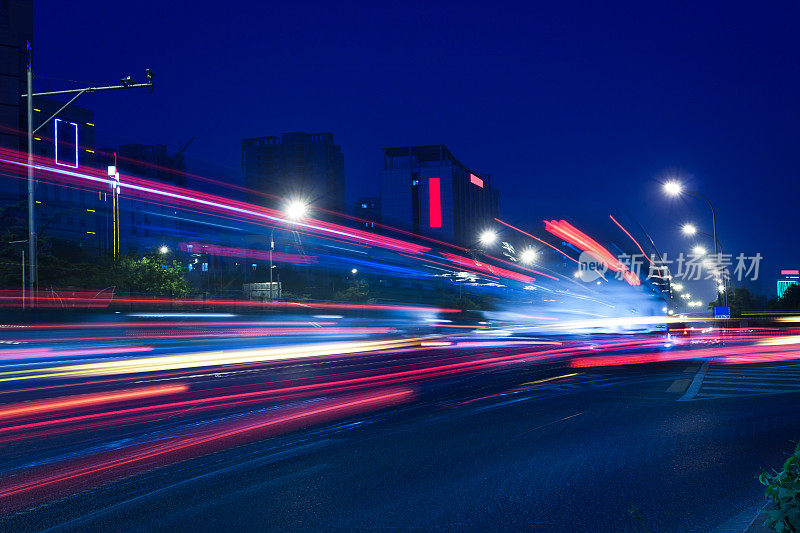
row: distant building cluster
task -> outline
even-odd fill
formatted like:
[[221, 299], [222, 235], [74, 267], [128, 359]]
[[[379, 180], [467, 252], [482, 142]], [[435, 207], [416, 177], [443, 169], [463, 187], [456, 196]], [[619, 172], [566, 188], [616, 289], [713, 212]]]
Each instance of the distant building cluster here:
[[789, 288], [794, 285], [800, 285], [800, 270], [796, 269], [784, 269], [780, 271], [780, 275], [777, 281], [777, 297], [781, 299]]
[[333, 133], [312, 133], [292, 132], [274, 136], [267, 136], [242, 140], [242, 164], [246, 187], [255, 193], [251, 198], [254, 203], [272, 205], [290, 199], [297, 199], [321, 209], [341, 212], [345, 211], [345, 188], [344, 157], [340, 146], [335, 145]]
[[[470, 248], [498, 214], [498, 194], [491, 175], [472, 169], [455, 157], [445, 145], [408, 146], [383, 148], [383, 168], [374, 168], [373, 182], [378, 195], [359, 198], [354, 205], [347, 206], [344, 153], [331, 132], [290, 132], [242, 139], [242, 186], [250, 203], [282, 209], [292, 200], [310, 205], [316, 219], [345, 214], [355, 215], [345, 223], [362, 230], [381, 232], [386, 225], [418, 235]], [[117, 188], [96, 192], [41, 182], [35, 188], [36, 218], [40, 234], [69, 241], [87, 252], [102, 254], [158, 252], [166, 242], [189, 241], [198, 235], [188, 230], [185, 219], [171, 208], [117, 194]], [[74, 104], [62, 109], [65, 100], [39, 96], [34, 99], [33, 128], [45, 124], [34, 137], [33, 155], [67, 168], [81, 168], [141, 178], [211, 194], [240, 194], [233, 188], [220, 190], [220, 185], [189, 176], [183, 154], [188, 143], [173, 153], [163, 144], [124, 143], [114, 146], [98, 146], [96, 118], [92, 109]], [[33, 45], [33, 2], [29, 0], [8, 0], [0, 3], [0, 147], [21, 152], [27, 151], [27, 107], [25, 103], [28, 51]], [[27, 223], [27, 182], [23, 179], [4, 179], [0, 185], [0, 208], [8, 210], [20, 229]], [[189, 268], [206, 272], [215, 265], [199, 260]], [[257, 264], [247, 265], [255, 271]]]

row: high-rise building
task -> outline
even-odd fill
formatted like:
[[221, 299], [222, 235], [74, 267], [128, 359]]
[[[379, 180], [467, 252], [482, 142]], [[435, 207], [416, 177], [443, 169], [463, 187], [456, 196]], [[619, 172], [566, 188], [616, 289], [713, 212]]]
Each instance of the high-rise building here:
[[278, 206], [285, 199], [299, 199], [310, 204], [314, 207], [341, 212], [345, 211], [344, 158], [340, 146], [335, 145], [333, 133], [284, 133], [279, 137], [269, 136], [242, 140], [242, 162], [246, 186], [257, 193], [251, 200], [262, 205]]
[[375, 224], [381, 222], [381, 205], [379, 197], [362, 197], [355, 202], [354, 215], [360, 219], [357, 223], [361, 228], [368, 230], [374, 230]]
[[780, 271], [780, 276], [777, 281], [777, 297], [779, 298], [783, 297], [787, 290], [794, 285], [800, 285], [800, 270], [794, 269], [785, 269]]
[[126, 144], [119, 146], [117, 161], [117, 166], [121, 172], [135, 175], [142, 178], [178, 186], [186, 186], [186, 167], [183, 156], [179, 154], [169, 154], [165, 145]]
[[480, 232], [491, 226], [498, 211], [498, 195], [492, 184], [490, 175], [476, 173], [458, 161], [445, 145], [432, 145], [390, 148], [384, 148], [384, 168], [381, 174], [380, 185], [381, 215], [383, 223], [406, 229], [418, 234], [469, 247], [475, 243]]
[[[55, 239], [63, 240], [91, 252], [104, 252], [112, 242], [107, 234], [110, 227], [110, 195], [50, 182], [42, 181], [36, 184], [34, 195], [37, 232], [41, 238], [42, 252]], [[27, 101], [20, 96], [27, 92], [27, 76], [28, 46], [35, 48], [33, 41], [33, 0], [0, 0], [0, 147], [26, 152], [27, 148]], [[90, 110], [72, 104], [43, 127], [34, 137], [33, 146], [34, 155], [55, 166], [77, 169], [95, 166], [94, 113]], [[21, 227], [27, 225], [27, 181], [23, 172], [16, 176], [3, 176], [0, 180], [0, 206], [14, 225]], [[63, 101], [39, 96], [33, 100], [33, 128], [37, 127], [63, 106]], [[36, 54], [33, 50], [34, 68]]]
[[[37, 230], [42, 237], [54, 237], [74, 243], [90, 252], [105, 253], [111, 247], [111, 191], [86, 190], [62, 183], [41, 181], [35, 187]], [[88, 168], [96, 168], [95, 134], [94, 111], [73, 104], [59, 113], [55, 119], [49, 121], [35, 136], [33, 144], [34, 155], [42, 158], [51, 165], [79, 171]], [[35, 97], [33, 108], [33, 123], [36, 128], [62, 107], [64, 102], [46, 97]], [[23, 191], [21, 199], [28, 193]]]
[[27, 45], [33, 42], [33, 0], [0, 0], [0, 147], [23, 151], [26, 146], [26, 104], [20, 97], [26, 90]]

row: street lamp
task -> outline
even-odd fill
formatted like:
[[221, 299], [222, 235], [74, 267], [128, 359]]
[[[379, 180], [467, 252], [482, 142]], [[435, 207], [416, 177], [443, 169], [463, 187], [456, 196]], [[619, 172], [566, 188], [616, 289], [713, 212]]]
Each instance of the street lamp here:
[[351, 270], [351, 274], [354, 275], [355, 275], [359, 272], [358, 271], [356, 268], [352, 268]]
[[[25, 251], [23, 246], [21, 253], [21, 277], [22, 289], [21, 293], [22, 301], [22, 309], [24, 310], [26, 306], [26, 302], [25, 295], [26, 297], [25, 268]], [[16, 244], [27, 243], [29, 240], [18, 240], [14, 241], [9, 241], [8, 244]]]
[[165, 255], [168, 253], [169, 253], [169, 248], [165, 245], [164, 245], [159, 248], [159, 250], [160, 254]]
[[675, 180], [671, 180], [664, 183], [663, 188], [666, 194], [670, 196], [676, 196], [680, 195], [683, 191], [683, 187], [681, 183]]
[[285, 209], [285, 213], [288, 218], [294, 221], [300, 220], [307, 214], [308, 208], [307, 204], [299, 200], [293, 200], [288, 202]]
[[[700, 235], [711, 238], [715, 240], [715, 250], [718, 249], [720, 254], [724, 255], [724, 248], [720, 242], [711, 234], [697, 230], [697, 228], [692, 224], [688, 223], [681, 227], [681, 232], [688, 236]], [[723, 276], [726, 279], [722, 282], [720, 282], [721, 271], [716, 270], [717, 277], [714, 279], [717, 284], [718, 296], [718, 300], [720, 292], [723, 296], [723, 300], [727, 303], [727, 295], [725, 291], [727, 282], [727, 277]], [[710, 268], [716, 266], [712, 263], [703, 262], [704, 266]]]
[[485, 230], [480, 234], [479, 239], [480, 243], [484, 246], [489, 246], [495, 243], [498, 237], [496, 232], [492, 230]]
[[702, 256], [706, 254], [707, 252], [705, 248], [699, 245], [697, 245], [692, 248], [692, 252], [696, 255], [698, 256]]
[[533, 248], [526, 248], [521, 252], [520, 257], [520, 262], [524, 264], [530, 264], [536, 261], [537, 253]]
[[[718, 255], [718, 245], [716, 223], [716, 216], [714, 207], [708, 198], [695, 192], [687, 191], [684, 189], [682, 184], [676, 180], [671, 180], [666, 182], [663, 187], [666, 194], [673, 197], [685, 194], [697, 197], [705, 201], [708, 205], [711, 211], [712, 217], [712, 223], [713, 233], [712, 237], [714, 242], [714, 253], [716, 258]], [[723, 293], [726, 303], [727, 301], [727, 294]]]
[[[296, 199], [288, 201], [284, 210], [286, 217], [293, 221], [298, 221], [305, 217], [308, 212], [308, 205], [304, 202]], [[275, 227], [272, 227], [270, 234], [269, 261], [269, 297], [271, 301], [273, 298], [273, 263], [274, 237]]]

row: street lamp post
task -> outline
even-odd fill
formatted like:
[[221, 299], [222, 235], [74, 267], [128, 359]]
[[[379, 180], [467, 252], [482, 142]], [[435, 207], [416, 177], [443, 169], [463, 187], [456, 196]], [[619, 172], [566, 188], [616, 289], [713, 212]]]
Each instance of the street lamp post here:
[[[25, 251], [23, 246], [21, 253], [21, 273], [22, 295], [22, 309], [24, 310], [26, 306], [26, 300], [25, 265]], [[14, 241], [9, 241], [8, 244], [19, 244], [28, 242], [28, 240], [18, 240]]]
[[[35, 289], [37, 261], [36, 260], [36, 246], [35, 219], [33, 158], [33, 137], [34, 133], [32, 121], [33, 113], [33, 84], [32, 61], [32, 47], [28, 40], [27, 47], [28, 56], [27, 67], [27, 147], [28, 152], [27, 157], [28, 221], [29, 264], [30, 271], [29, 278], [30, 287], [29, 294], [32, 305], [33, 301], [33, 293]], [[24, 294], [23, 296], [23, 308], [24, 306]]]
[[273, 260], [274, 238], [274, 232], [275, 228], [273, 227], [270, 234], [269, 262], [269, 298], [271, 302], [273, 299]]
[[495, 243], [498, 237], [497, 233], [492, 230], [484, 230], [479, 236], [479, 240], [480, 244], [486, 247], [490, 246]]
[[[29, 266], [29, 282], [30, 308], [34, 307], [34, 292], [37, 281], [37, 259], [35, 221], [35, 187], [33, 163], [33, 142], [35, 134], [85, 93], [118, 89], [147, 88], [152, 91], [153, 84], [152, 79], [153, 75], [151, 69], [146, 69], [147, 83], [133, 83], [131, 76], [121, 79], [120, 85], [92, 87], [35, 93], [33, 91], [32, 52], [31, 42], [27, 42], [27, 93], [20, 96], [27, 99], [27, 153], [28, 220]], [[75, 94], [71, 99], [35, 128], [33, 126], [33, 97], [38, 96], [67, 95], [67, 94]]]
[[[694, 192], [688, 191], [683, 188], [682, 184], [676, 181], [669, 181], [664, 184], [664, 189], [667, 194], [671, 196], [678, 196], [682, 194], [694, 196], [703, 200], [707, 203], [711, 211], [712, 217], [712, 225], [715, 259], [718, 257], [718, 244], [716, 224], [716, 216], [714, 207], [708, 198], [700, 194]], [[723, 294], [723, 295], [727, 302], [727, 295]], [[719, 296], [718, 294], [717, 300], [719, 300]]]
[[[296, 221], [301, 219], [308, 213], [308, 204], [298, 200], [293, 200], [287, 204], [284, 211], [287, 217], [292, 221]], [[273, 227], [270, 233], [269, 262], [269, 297], [271, 301], [273, 298], [273, 262], [274, 236], [275, 228]]]
[[[689, 236], [700, 235], [714, 239], [715, 243], [715, 250], [718, 246], [720, 255], [724, 255], [724, 247], [713, 235], [706, 232], [699, 231], [696, 226], [688, 222], [681, 227], [681, 232], [685, 235]], [[721, 274], [719, 278], [714, 280], [718, 283], [718, 292], [722, 293], [726, 306], [727, 304], [727, 295], [725, 291], [728, 285], [728, 278]], [[696, 245], [695, 250], [702, 247]], [[719, 290], [721, 286], [722, 290], [720, 292]], [[705, 254], [704, 250], [703, 253], [698, 255]]]

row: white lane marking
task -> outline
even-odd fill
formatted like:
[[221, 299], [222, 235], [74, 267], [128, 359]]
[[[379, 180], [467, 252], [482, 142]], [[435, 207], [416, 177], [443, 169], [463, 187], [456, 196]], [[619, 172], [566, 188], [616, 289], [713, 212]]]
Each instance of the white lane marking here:
[[697, 373], [695, 375], [691, 383], [682, 397], [676, 401], [688, 401], [693, 399], [698, 393], [703, 381], [703, 379], [710, 365], [710, 361], [704, 361]]
[[777, 388], [800, 389], [800, 383], [788, 384], [790, 383], [782, 383], [771, 381], [740, 380], [735, 384], [730, 381], [720, 381], [706, 380], [703, 387], [704, 389], [711, 388], [717, 388], [721, 387], [728, 388], [732, 388], [756, 386], [772, 386]]
[[[753, 392], [762, 392], [785, 393], [798, 392], [798, 388], [792, 389], [777, 389], [773, 387], [769, 388], [751, 387], [731, 386], [726, 387], [704, 387], [703, 390], [728, 391]], [[770, 384], [764, 384], [768, 386]]]

